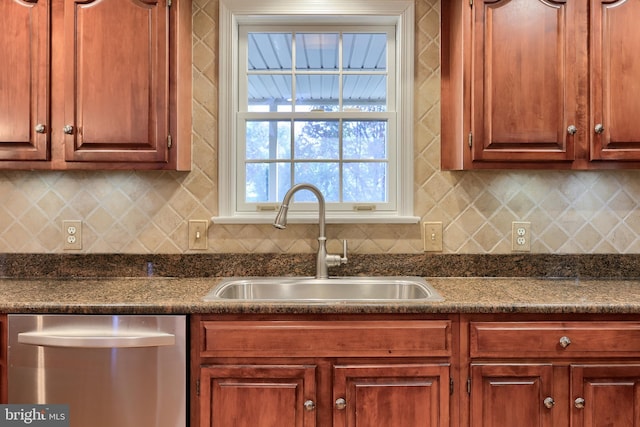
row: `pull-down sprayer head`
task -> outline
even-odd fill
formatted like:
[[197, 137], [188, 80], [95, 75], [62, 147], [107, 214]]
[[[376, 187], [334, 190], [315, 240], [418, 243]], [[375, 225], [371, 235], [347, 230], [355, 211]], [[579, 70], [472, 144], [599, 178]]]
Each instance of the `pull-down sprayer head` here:
[[274, 227], [280, 229], [285, 229], [287, 224], [288, 205], [283, 203], [280, 208], [277, 214], [273, 224]]
[[295, 193], [300, 190], [309, 190], [314, 194], [318, 201], [319, 219], [318, 217], [319, 229], [319, 237], [325, 239], [325, 201], [323, 195], [317, 187], [311, 184], [305, 183], [301, 183], [295, 185], [288, 190], [284, 197], [279, 211], [274, 221], [273, 226], [279, 229], [285, 229], [287, 224], [287, 217], [289, 204]]

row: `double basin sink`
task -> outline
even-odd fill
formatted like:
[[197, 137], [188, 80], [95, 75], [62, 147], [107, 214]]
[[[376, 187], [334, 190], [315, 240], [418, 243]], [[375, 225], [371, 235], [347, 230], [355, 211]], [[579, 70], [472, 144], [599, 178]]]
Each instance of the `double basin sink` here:
[[308, 277], [252, 277], [224, 279], [204, 297], [204, 301], [268, 301], [317, 303], [342, 301], [349, 302], [436, 302], [444, 300], [440, 294], [427, 282], [423, 278], [406, 276], [398, 277], [334, 277], [323, 279]]

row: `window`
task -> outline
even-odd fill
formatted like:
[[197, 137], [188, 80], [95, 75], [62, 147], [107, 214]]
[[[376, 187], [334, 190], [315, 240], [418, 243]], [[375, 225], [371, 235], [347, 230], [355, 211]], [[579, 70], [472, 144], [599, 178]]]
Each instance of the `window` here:
[[[220, 215], [213, 220], [220, 223], [253, 223], [270, 222], [286, 191], [294, 184], [306, 182], [316, 185], [325, 197], [328, 222], [418, 222], [412, 214], [413, 148], [412, 134], [413, 26], [413, 1], [399, 0], [326, 1], [322, 3], [243, 0], [222, 0], [220, 4], [220, 41], [219, 177]], [[317, 218], [317, 203], [311, 192], [296, 193], [289, 217], [291, 221], [310, 222]]]

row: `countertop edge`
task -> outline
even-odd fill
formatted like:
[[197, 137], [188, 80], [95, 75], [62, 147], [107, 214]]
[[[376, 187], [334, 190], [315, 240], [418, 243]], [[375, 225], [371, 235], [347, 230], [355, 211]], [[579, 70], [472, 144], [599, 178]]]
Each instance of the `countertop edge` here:
[[0, 311], [4, 313], [115, 314], [513, 314], [517, 313], [540, 314], [640, 314], [640, 280], [569, 279], [455, 277], [449, 278], [426, 278], [446, 299], [441, 302], [417, 303], [367, 303], [337, 302], [315, 303], [234, 302], [204, 301], [203, 296], [222, 279], [218, 278], [136, 278], [70, 279], [0, 279]]

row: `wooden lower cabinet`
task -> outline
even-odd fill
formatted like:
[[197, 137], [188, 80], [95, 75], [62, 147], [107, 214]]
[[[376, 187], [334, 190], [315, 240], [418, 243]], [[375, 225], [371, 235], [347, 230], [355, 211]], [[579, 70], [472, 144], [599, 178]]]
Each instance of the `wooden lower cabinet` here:
[[607, 426], [616, 427], [621, 426], [640, 427], [640, 364], [624, 365], [607, 364], [599, 365], [571, 365], [571, 425], [590, 427]]
[[483, 321], [479, 318], [468, 323], [469, 337], [468, 345], [469, 365], [469, 427], [640, 427], [640, 321], [567, 321], [560, 317], [551, 321], [513, 321], [514, 317], [509, 317], [507, 321]]
[[315, 426], [316, 377], [316, 365], [236, 365], [227, 364], [200, 367], [200, 401], [202, 406], [200, 426], [223, 426], [246, 427], [269, 426], [292, 427]]
[[224, 365], [204, 366], [200, 367], [200, 426], [267, 427], [308, 427], [320, 425], [317, 414], [321, 412], [331, 412], [334, 427], [396, 426], [424, 426], [443, 427], [448, 426], [449, 365], [405, 364], [384, 364], [340, 365], [332, 366], [333, 372], [332, 404], [323, 408], [319, 407], [321, 389], [317, 391], [316, 365]]
[[216, 427], [640, 427], [640, 315], [452, 314], [425, 318], [399, 315], [323, 316], [195, 315], [192, 323], [191, 426]]
[[471, 427], [500, 427], [507, 426], [530, 427], [558, 427], [562, 426], [583, 427], [640, 427], [640, 364], [575, 364], [555, 366], [551, 364], [471, 364]]
[[552, 407], [553, 403], [547, 399], [553, 399], [553, 373], [551, 364], [472, 364], [471, 369], [471, 427], [553, 427], [552, 413], [544, 405], [544, 401]]
[[[449, 426], [449, 386], [450, 370], [448, 365], [409, 364], [387, 364], [383, 365], [351, 365], [334, 367], [334, 396], [333, 427], [398, 426], [423, 426], [442, 427]], [[344, 408], [341, 402], [345, 402]]]
[[450, 427], [450, 389], [452, 382], [452, 321], [447, 319], [431, 320], [306, 320], [274, 319], [229, 321], [224, 317], [195, 316], [192, 323], [192, 337], [197, 337], [192, 354], [192, 381], [197, 382], [192, 394], [192, 426], [211, 427], [378, 427]]

